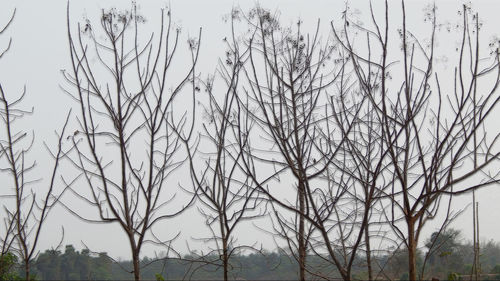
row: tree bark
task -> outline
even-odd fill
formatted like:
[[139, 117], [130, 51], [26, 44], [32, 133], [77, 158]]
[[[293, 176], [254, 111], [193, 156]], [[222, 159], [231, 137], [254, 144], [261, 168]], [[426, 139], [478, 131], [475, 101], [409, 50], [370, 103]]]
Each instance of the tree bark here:
[[305, 208], [305, 191], [304, 184], [299, 180], [298, 190], [299, 194], [299, 227], [298, 231], [299, 261], [299, 269], [300, 267], [299, 276], [300, 280], [303, 281], [305, 280], [306, 252], [305, 237], [304, 232], [305, 234], [305, 220], [304, 216]]
[[227, 240], [224, 236], [223, 241], [223, 263], [224, 277], [224, 281], [230, 280], [228, 278], [228, 265], [229, 267], [228, 258], [228, 245]]
[[25, 279], [26, 281], [30, 281], [31, 280], [30, 277], [30, 268], [29, 261], [25, 261], [25, 269], [24, 267], [25, 273]]
[[138, 251], [133, 251], [133, 261], [134, 279], [135, 281], [139, 281], [140, 279], [140, 260]]
[[365, 227], [365, 235], [366, 253], [366, 258], [368, 274], [368, 280], [374, 280], [373, 278], [371, 262], [371, 252], [369, 236], [369, 224], [367, 223]]
[[408, 278], [412, 281], [416, 281], [417, 279], [416, 258], [417, 252], [416, 250], [417, 242], [415, 237], [414, 226], [413, 222], [408, 222], [408, 231], [409, 235], [408, 240], [408, 258], [409, 274]]

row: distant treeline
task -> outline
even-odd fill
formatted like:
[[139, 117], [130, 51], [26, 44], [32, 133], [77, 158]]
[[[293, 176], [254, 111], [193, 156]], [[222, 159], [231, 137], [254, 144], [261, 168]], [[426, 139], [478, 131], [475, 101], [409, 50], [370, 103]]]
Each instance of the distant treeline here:
[[[112, 261], [105, 252], [93, 253], [86, 249], [78, 251], [71, 245], [66, 245], [64, 252], [57, 250], [47, 250], [39, 255], [31, 266], [34, 277], [38, 280], [134, 280], [132, 261]], [[455, 230], [449, 230], [438, 240], [439, 246], [431, 252], [420, 251], [417, 262], [420, 270], [425, 270], [427, 276], [433, 276], [443, 280], [457, 280], [471, 274], [473, 259], [473, 247], [471, 243], [462, 243], [458, 240], [459, 232]], [[142, 268], [141, 275], [143, 280], [215, 280], [222, 279], [222, 267], [218, 256], [205, 256], [201, 259], [192, 255], [187, 255], [180, 259], [153, 259], [145, 257], [141, 260]], [[237, 280], [296, 280], [298, 275], [296, 262], [292, 255], [274, 252], [261, 252], [242, 255], [232, 255], [230, 277]], [[393, 250], [377, 256], [374, 262], [377, 279], [384, 279], [401, 280], [408, 279], [407, 266], [407, 253], [403, 250]], [[480, 265], [483, 276], [482, 280], [500, 280], [500, 243], [490, 241], [481, 245]], [[309, 268], [314, 270], [314, 275], [309, 275], [309, 279], [316, 279], [320, 276], [330, 278], [340, 277], [336, 269], [332, 267], [330, 262], [323, 261], [317, 256], [311, 255], [309, 259]], [[353, 277], [360, 280], [367, 280], [365, 258], [361, 256], [356, 260]], [[430, 247], [429, 240], [425, 247]]]

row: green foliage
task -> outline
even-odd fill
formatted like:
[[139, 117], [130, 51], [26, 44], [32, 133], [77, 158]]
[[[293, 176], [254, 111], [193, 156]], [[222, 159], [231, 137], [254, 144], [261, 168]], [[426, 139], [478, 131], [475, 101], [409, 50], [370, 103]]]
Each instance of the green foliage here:
[[460, 275], [454, 272], [452, 272], [448, 274], [448, 276], [447, 280], [454, 281], [454, 280], [458, 280], [460, 279]]
[[500, 243], [491, 240], [489, 241], [480, 243], [480, 258], [481, 270], [484, 272], [491, 272], [495, 266], [499, 264], [498, 256], [499, 258], [500, 256]]
[[495, 274], [500, 274], [500, 264], [496, 264], [492, 269], [490, 272], [490, 273]]
[[[408, 252], [406, 248], [394, 250], [389, 254], [385, 256], [379, 257], [379, 264], [385, 264], [385, 273], [393, 279], [408, 280], [408, 263], [409, 265], [408, 256]], [[417, 249], [416, 262], [417, 266], [417, 270], [421, 270], [420, 269], [423, 263], [423, 256], [421, 251]]]
[[3, 281], [12, 280], [16, 281], [18, 280], [22, 280], [22, 279], [18, 274], [16, 271], [16, 267], [18, 266], [17, 261], [18, 263], [17, 257], [13, 254], [9, 252], [0, 257], [0, 280]]
[[434, 277], [436, 276], [442, 279], [457, 280], [448, 278], [458, 278], [456, 273], [469, 274], [471, 272], [466, 270], [465, 259], [469, 254], [468, 246], [465, 246], [462, 242], [460, 230], [450, 229], [446, 229], [440, 233], [438, 232], [434, 232], [425, 244], [428, 250], [428, 255], [429, 255], [426, 267], [426, 272], [432, 272]]
[[80, 252], [76, 251], [72, 245], [66, 245], [64, 254], [57, 250], [48, 250], [38, 256], [37, 260], [34, 262], [35, 266], [32, 270], [39, 275], [41, 280], [112, 280], [111, 267], [111, 262], [104, 252], [97, 255], [91, 255], [89, 250], [85, 249]]
[[[32, 266], [33, 273], [37, 274], [38, 280], [133, 280], [131, 261], [111, 262], [106, 253], [91, 253], [85, 249], [78, 252], [72, 245], [68, 245], [63, 252], [56, 250], [48, 250], [40, 254]], [[298, 267], [294, 258], [283, 253], [268, 252], [261, 254], [233, 255], [230, 261], [230, 279], [263, 280], [296, 280], [298, 276]], [[196, 256], [186, 256], [185, 260], [171, 259], [161, 259], [156, 261], [146, 257], [141, 261], [142, 268], [141, 275], [142, 280], [155, 280], [159, 281], [188, 279], [195, 280], [222, 280], [222, 268], [220, 264], [191, 263], [186, 260], [196, 260]], [[436, 251], [432, 262], [428, 261], [425, 279], [430, 276], [437, 277], [441, 280], [459, 280], [459, 273], [467, 275], [471, 273], [470, 256], [466, 249], [473, 249], [471, 244], [462, 244], [458, 239], [445, 245], [443, 249]], [[385, 255], [372, 256], [374, 263], [384, 265], [384, 273], [394, 280], [408, 280], [408, 253], [404, 250], [397, 250]], [[483, 245], [492, 249], [484, 249], [481, 256], [483, 272], [490, 272], [500, 278], [500, 249], [496, 243], [491, 243]], [[316, 256], [309, 256], [308, 261], [308, 268], [312, 271], [320, 273], [330, 279], [339, 278], [339, 273], [332, 269], [331, 263]], [[2, 258], [2, 264], [0, 281], [9, 280], [22, 280], [16, 272], [18, 266], [16, 257], [11, 254]], [[354, 279], [363, 280], [367, 279], [366, 267], [364, 261], [364, 257], [360, 256], [354, 263], [352, 275]], [[421, 268], [424, 253], [418, 251], [417, 268]], [[4, 263], [10, 265], [10, 275], [6, 276]], [[217, 261], [218, 256], [208, 256], [206, 260]], [[457, 255], [463, 256], [458, 260]], [[454, 263], [461, 260], [463, 263]], [[314, 279], [313, 275], [308, 277]]]
[[473, 266], [472, 264], [465, 264], [463, 267], [462, 273], [468, 275], [466, 274], [471, 274]]

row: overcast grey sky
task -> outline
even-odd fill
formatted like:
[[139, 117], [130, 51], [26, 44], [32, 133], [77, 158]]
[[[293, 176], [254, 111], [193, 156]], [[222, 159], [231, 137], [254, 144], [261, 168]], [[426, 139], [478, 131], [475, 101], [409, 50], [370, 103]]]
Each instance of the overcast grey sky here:
[[[27, 96], [23, 104], [27, 108], [34, 107], [34, 114], [17, 124], [35, 132], [36, 140], [32, 157], [37, 159], [38, 166], [36, 172], [41, 178], [46, 173], [49, 160], [41, 142], [56, 143], [54, 132], [62, 126], [64, 117], [70, 107], [76, 104], [59, 87], [64, 84], [60, 70], [70, 68], [66, 28], [66, 0], [37, 1], [33, 0], [0, 0], [0, 24], [4, 23], [15, 7], [18, 11], [10, 28], [0, 40], [0, 47], [6, 46], [9, 38], [13, 40], [10, 52], [0, 61], [0, 79], [9, 95], [17, 95], [26, 84]], [[159, 8], [170, 5], [174, 22], [182, 27], [181, 41], [183, 46], [189, 36], [196, 36], [199, 27], [203, 28], [199, 70], [203, 73], [213, 72], [219, 56], [223, 55], [222, 39], [229, 34], [229, 25], [221, 20], [234, 6], [247, 10], [255, 5], [255, 1], [202, 0], [138, 1], [139, 12], [148, 19], [147, 26], [155, 29], [160, 17]], [[128, 244], [115, 225], [88, 225], [67, 213], [61, 208], [55, 208], [39, 243], [40, 251], [54, 246], [59, 242], [61, 225], [65, 230], [64, 244], [73, 244], [78, 248], [82, 247], [81, 240], [93, 250], [106, 251], [115, 257], [129, 258]], [[290, 24], [301, 18], [305, 24], [305, 29], [312, 31], [317, 19], [321, 19], [323, 30], [328, 30], [330, 21], [339, 19], [344, 6], [344, 1], [320, 0], [316, 1], [296, 0], [267, 0], [260, 3], [263, 7], [273, 10], [279, 10], [282, 24]], [[479, 191], [481, 238], [500, 241], [500, 187], [496, 185]], [[183, 233], [176, 246], [182, 251], [187, 250], [184, 241], [194, 237], [206, 232], [195, 210], [190, 210], [180, 218], [165, 223], [161, 233], [173, 235], [180, 229]], [[116, 7], [125, 9], [132, 7], [129, 1], [107, 1], [90, 0], [86, 1], [70, 1], [70, 13], [73, 25], [87, 17], [96, 20], [102, 9]], [[485, 46], [493, 36], [498, 33], [500, 1], [473, 1], [473, 7], [484, 21], [483, 40]], [[409, 30], [427, 37], [428, 26], [422, 24], [424, 8], [428, 1], [413, 0], [407, 2]], [[439, 21], [455, 23], [460, 20], [457, 13], [461, 6], [460, 1], [436, 1]], [[263, 243], [266, 248], [275, 248], [268, 236], [248, 224], [240, 232], [242, 243]], [[451, 226], [462, 230], [465, 238], [472, 239], [472, 218], [470, 208]], [[358, 9], [360, 21], [367, 21], [369, 1], [351, 1], [352, 10]], [[451, 50], [459, 39], [457, 32], [454, 40], [437, 38], [440, 50]], [[470, 194], [456, 199], [456, 208], [464, 207], [472, 201]], [[382, 1], [373, 0], [374, 10], [380, 14]], [[436, 225], [429, 224], [423, 238], [436, 230]], [[452, 70], [454, 64], [443, 59], [443, 69]], [[400, 1], [390, 1], [390, 5], [397, 11], [400, 6]], [[151, 248], [143, 253], [151, 256]], [[445, 58], [447, 54], [443, 51], [440, 58]], [[496, 133], [499, 125], [493, 124]], [[399, 24], [395, 18], [394, 25]]]

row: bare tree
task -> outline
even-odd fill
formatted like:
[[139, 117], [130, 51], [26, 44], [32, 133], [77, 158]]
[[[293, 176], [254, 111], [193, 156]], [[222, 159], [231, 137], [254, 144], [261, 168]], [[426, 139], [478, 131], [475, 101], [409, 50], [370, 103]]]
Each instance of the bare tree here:
[[[52, 153], [46, 144], [47, 149], [52, 155], [54, 159], [50, 180], [45, 190], [40, 189], [40, 179], [34, 179], [29, 176], [30, 172], [35, 168], [36, 162], [30, 162], [26, 156], [33, 148], [34, 137], [30, 139], [29, 134], [22, 130], [15, 129], [14, 125], [15, 121], [30, 113], [16, 107], [23, 99], [25, 91], [18, 99], [8, 102], [4, 88], [0, 85], [0, 101], [2, 105], [2, 117], [5, 127], [5, 134], [6, 138], [0, 141], [0, 152], [6, 163], [2, 170], [8, 173], [14, 193], [6, 196], [15, 198], [15, 206], [11, 211], [6, 206], [8, 231], [11, 231], [12, 239], [9, 243], [17, 242], [15, 246], [11, 249], [19, 255], [23, 263], [25, 275], [25, 280], [31, 280], [30, 269], [30, 264], [37, 254], [37, 246], [42, 229], [52, 207], [57, 203], [62, 192], [56, 194], [55, 188], [61, 159], [65, 156], [62, 140], [68, 120], [69, 114], [58, 138], [57, 149]], [[35, 188], [30, 188], [30, 185], [35, 185]], [[9, 244], [4, 250], [9, 250]]]
[[[140, 280], [140, 252], [146, 242], [160, 242], [152, 231], [154, 226], [163, 220], [177, 216], [194, 200], [187, 198], [184, 205], [176, 207], [171, 200], [175, 194], [174, 183], [168, 181], [169, 176], [186, 161], [179, 153], [181, 146], [180, 137], [188, 140], [194, 131], [189, 108], [194, 108], [195, 81], [195, 66], [198, 59], [200, 37], [188, 40], [190, 60], [182, 65], [188, 65], [187, 70], [174, 65], [173, 60], [178, 48], [180, 29], [173, 26], [170, 11], [161, 10], [161, 21], [158, 33], [145, 38], [145, 44], [139, 43], [144, 39], [139, 28], [145, 19], [138, 14], [135, 5], [130, 11], [120, 12], [114, 9], [102, 13], [99, 26], [88, 21], [83, 25], [78, 24], [76, 37], [72, 33], [68, 7], [68, 36], [72, 70], [62, 74], [75, 91], [73, 95], [80, 109], [78, 120], [79, 127], [71, 138], [75, 147], [75, 155], [68, 159], [81, 171], [89, 192], [71, 189], [74, 194], [97, 210], [98, 219], [79, 216], [77, 210], [67, 209], [84, 220], [118, 224], [128, 240], [133, 261], [133, 272], [135, 280]], [[178, 96], [188, 94], [184, 100], [187, 104], [177, 105]], [[186, 71], [182, 78], [173, 78], [181, 71]], [[184, 87], [191, 82], [193, 87]], [[188, 103], [191, 96], [193, 105]], [[175, 84], [174, 79], [180, 79]]]
[[[0, 239], [2, 244], [1, 243], [2, 248], [0, 253], [3, 260], [5, 254], [9, 253], [11, 247], [14, 240], [13, 236], [14, 228], [14, 220], [9, 218], [9, 217], [5, 215], [3, 223], [5, 224], [5, 232]], [[0, 35], [2, 35], [8, 28], [11, 25], [15, 15], [15, 10], [10, 19], [4, 24], [0, 30]], [[0, 58], [2, 58], [6, 52], [10, 49], [12, 38], [10, 38], [8, 44], [0, 53]], [[4, 211], [8, 214], [9, 213], [8, 209], [4, 207]], [[2, 92], [3, 95], [3, 89]]]
[[[0, 27], [0, 35], [2, 35], [9, 27], [12, 23], [14, 19], [16, 12], [16, 10], [14, 10], [10, 18], [4, 25]], [[7, 53], [11, 46], [12, 40], [10, 37], [8, 45], [1, 51], [0, 52], [0, 58], [2, 58], [5, 53]]]
[[249, 175], [244, 172], [241, 160], [243, 152], [240, 148], [239, 141], [246, 147], [251, 126], [245, 118], [238, 103], [238, 87], [241, 71], [248, 51], [245, 47], [241, 47], [234, 32], [234, 11], [231, 15], [231, 36], [223, 40], [226, 45], [226, 55], [225, 59], [220, 59], [215, 75], [208, 77], [206, 81], [201, 81], [208, 98], [207, 104], [203, 109], [203, 117], [202, 132], [194, 145], [190, 145], [186, 139], [185, 144], [188, 151], [191, 168], [192, 178], [199, 204], [198, 209], [212, 233], [211, 237], [201, 239], [206, 242], [215, 243], [216, 249], [199, 258], [203, 260], [208, 258], [205, 263], [211, 265], [222, 263], [224, 281], [234, 279], [236, 276], [229, 277], [230, 271], [236, 267], [230, 261], [232, 255], [243, 248], [254, 249], [251, 245], [236, 245], [235, 229], [244, 221], [261, 216], [264, 211], [258, 207], [261, 201], [258, 197], [258, 192], [253, 186]]
[[[2, 195], [5, 199], [3, 208], [6, 214], [4, 221], [6, 228], [5, 237], [2, 237], [2, 258], [11, 251], [21, 259], [24, 269], [24, 280], [31, 280], [30, 265], [38, 252], [37, 245], [47, 218], [51, 209], [57, 202], [62, 192], [57, 194], [55, 189], [60, 163], [65, 154], [62, 141], [68, 120], [69, 113], [58, 137], [57, 150], [51, 151], [46, 143], [45, 145], [54, 160], [50, 175], [49, 183], [42, 182], [43, 179], [33, 178], [32, 173], [36, 165], [36, 161], [29, 160], [29, 154], [34, 144], [34, 134], [17, 128], [16, 122], [33, 112], [21, 109], [19, 105], [24, 99], [26, 92], [26, 87], [17, 98], [10, 98], [0, 81], [0, 114], [4, 132], [0, 141], [0, 158], [3, 162], [0, 170], [7, 174], [8, 181], [4, 182], [8, 188], [8, 192]], [[15, 14], [15, 10], [11, 18], [6, 25], [0, 32], [1, 35], [11, 23]], [[12, 40], [10, 40], [7, 48], [0, 53], [0, 58], [9, 50]], [[48, 184], [46, 188], [42, 189], [44, 184]]]
[[[428, 46], [420, 42], [407, 28], [405, 1], [401, 2], [402, 20], [399, 31], [400, 61], [392, 61], [397, 50], [391, 42], [393, 34], [389, 27], [389, 8], [386, 0], [383, 26], [379, 25], [372, 10], [372, 30], [345, 19], [342, 28], [332, 27], [335, 35], [349, 55], [358, 80], [363, 86], [363, 92], [376, 109], [376, 117], [382, 128], [382, 138], [390, 163], [392, 178], [391, 191], [387, 195], [393, 207], [387, 211], [391, 227], [407, 248], [409, 276], [410, 280], [417, 280], [416, 256], [420, 234], [427, 222], [435, 218], [440, 210], [449, 214], [450, 208], [443, 206], [446, 195], [455, 195], [468, 192], [484, 186], [498, 183], [499, 174], [493, 167], [498, 164], [499, 156], [497, 140], [500, 136], [498, 131], [486, 133], [486, 123], [497, 110], [499, 99], [497, 91], [500, 72], [498, 50], [493, 51], [486, 62], [480, 57], [480, 26], [477, 14], [472, 14], [464, 6], [461, 45], [458, 49], [458, 61], [453, 75], [449, 77], [454, 85], [451, 94], [445, 94], [441, 81], [444, 74], [437, 73], [435, 65], [435, 40], [437, 27], [435, 6], [429, 9], [430, 37]], [[360, 31], [367, 36], [365, 52], [354, 47], [353, 30]]]
[[[325, 165], [320, 159], [314, 160], [314, 155], [311, 150], [316, 148], [311, 140], [318, 136], [315, 111], [319, 98], [322, 94], [323, 82], [322, 77], [315, 68], [320, 69], [323, 62], [327, 58], [329, 51], [318, 51], [318, 32], [311, 38], [306, 38], [299, 28], [296, 34], [278, 34], [279, 23], [274, 15], [260, 8], [252, 10], [250, 20], [254, 21], [255, 31], [250, 40], [250, 66], [246, 72], [249, 82], [248, 94], [258, 111], [254, 113], [251, 109], [251, 105], [246, 105], [247, 111], [262, 131], [262, 138], [269, 142], [270, 150], [276, 148], [272, 156], [268, 154], [262, 161], [255, 151], [248, 151], [247, 165], [249, 174], [253, 174], [256, 179], [256, 169], [254, 160], [275, 166], [279, 172], [286, 168], [296, 181], [296, 202], [289, 204], [283, 202], [282, 206], [295, 212], [296, 218], [291, 220], [292, 227], [282, 227], [282, 231], [291, 230], [291, 235], [283, 233], [289, 242], [291, 250], [298, 262], [300, 280], [306, 280], [306, 254], [307, 250], [306, 231], [306, 220], [307, 190], [309, 181], [321, 174], [316, 166]], [[276, 212], [280, 224], [288, 224], [285, 217]], [[255, 180], [260, 186], [263, 191], [271, 195], [267, 188], [261, 185], [262, 179]], [[311, 61], [313, 55], [318, 55], [318, 63]], [[271, 196], [273, 202], [280, 199]], [[314, 64], [313, 68], [309, 67]]]
[[[248, 82], [248, 99], [240, 98], [243, 107], [257, 127], [253, 134], [261, 133], [260, 140], [268, 143], [268, 147], [251, 146], [246, 149], [243, 159], [248, 173], [262, 192], [271, 200], [275, 209], [275, 230], [283, 237], [299, 265], [299, 279], [306, 280], [306, 274], [329, 279], [331, 274], [307, 267], [307, 251], [313, 253], [329, 264], [334, 265], [343, 280], [351, 280], [351, 270], [363, 239], [369, 211], [359, 214], [358, 201], [350, 192], [350, 185], [355, 181], [345, 161], [350, 149], [346, 141], [355, 131], [364, 100], [352, 99], [353, 81], [349, 80], [350, 74], [346, 68], [348, 61], [337, 55], [336, 45], [328, 40], [323, 44], [319, 35], [319, 21], [314, 34], [302, 33], [300, 20], [294, 30], [281, 27], [276, 16], [260, 8], [251, 11], [247, 19], [253, 29], [249, 41], [250, 49], [248, 65], [245, 69]], [[272, 179], [276, 183], [283, 177], [292, 178], [296, 189], [296, 201], [290, 202], [290, 198], [283, 197], [276, 188], [270, 188], [267, 183]], [[259, 165], [274, 168], [275, 173], [264, 173]]]
[[[347, 191], [351, 199], [348, 203], [353, 210], [352, 219], [342, 220], [338, 226], [351, 225], [350, 229], [357, 229], [362, 230], [346, 235], [342, 230], [340, 237], [345, 241], [353, 239], [364, 246], [365, 252], [367, 274], [368, 280], [374, 280], [381, 272], [374, 276], [375, 270], [372, 264], [372, 256], [374, 251], [371, 241], [374, 237], [377, 241], [386, 240], [384, 227], [385, 222], [383, 200], [390, 184], [387, 174], [389, 166], [381, 134], [381, 127], [377, 120], [375, 109], [362, 93], [362, 86], [356, 81], [349, 98], [340, 98], [337, 107], [341, 109], [337, 113], [339, 123], [352, 119], [352, 113], [347, 104], [351, 103], [358, 104], [360, 113], [355, 118], [351, 132], [346, 136], [339, 155], [332, 164], [331, 175], [340, 170], [341, 177], [328, 177], [331, 181]], [[371, 232], [370, 225], [374, 226]]]

